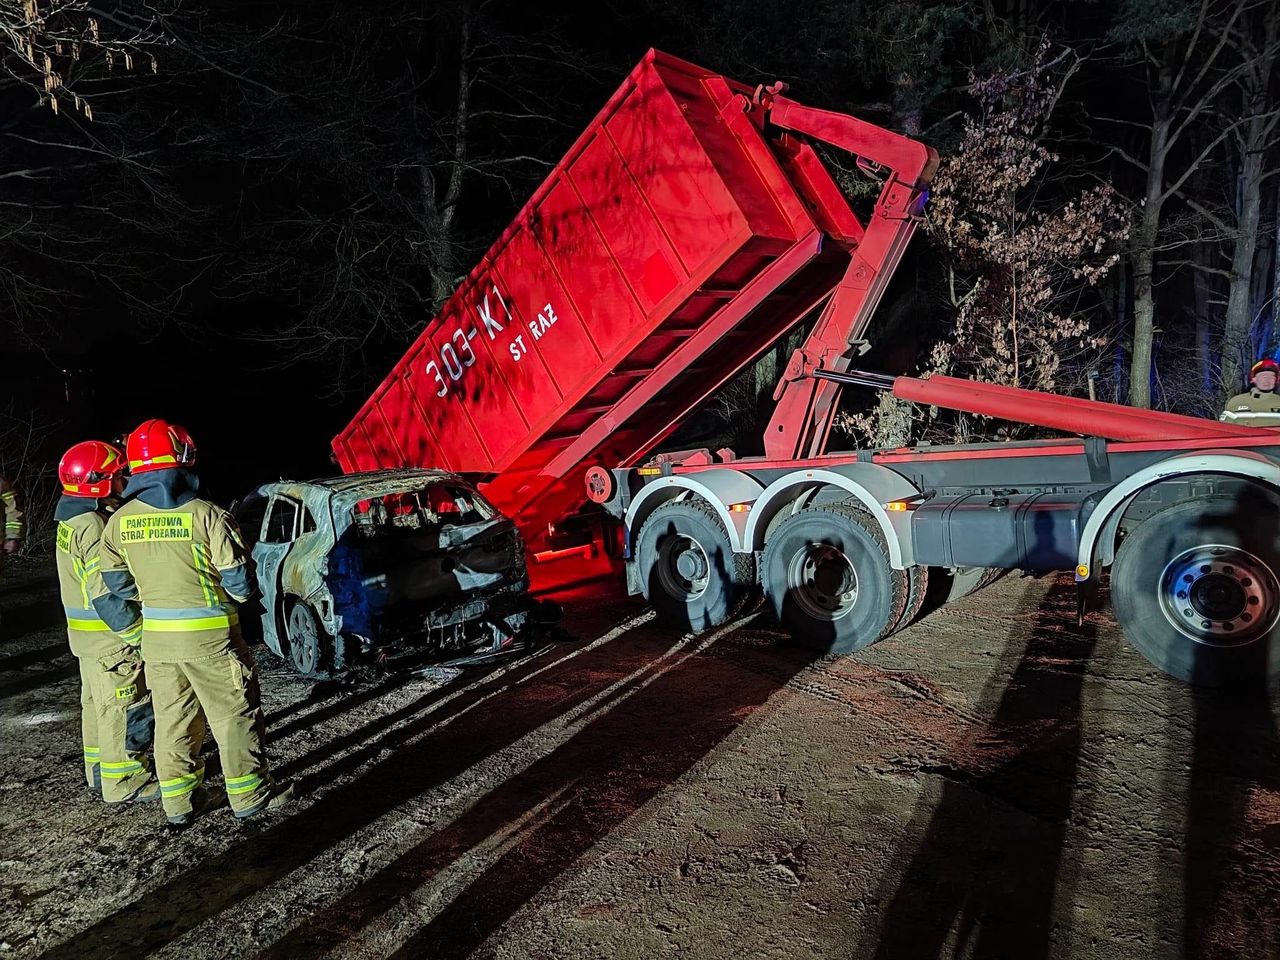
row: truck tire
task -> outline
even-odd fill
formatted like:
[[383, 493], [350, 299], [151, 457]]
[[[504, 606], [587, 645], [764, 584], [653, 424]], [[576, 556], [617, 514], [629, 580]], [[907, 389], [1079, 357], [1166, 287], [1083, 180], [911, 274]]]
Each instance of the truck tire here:
[[701, 631], [723, 624], [739, 610], [752, 587], [752, 559], [750, 555], [735, 553], [728, 535], [713, 509], [701, 500], [685, 500], [665, 503], [657, 508], [641, 526], [635, 549], [637, 567], [644, 596], [662, 619], [685, 630]]
[[893, 628], [893, 632], [904, 629], [914, 622], [924, 605], [929, 586], [930, 576], [929, 568], [922, 566], [913, 566], [905, 571], [908, 583], [908, 594], [902, 615]]
[[295, 598], [289, 605], [286, 618], [287, 646], [286, 654], [291, 665], [300, 675], [311, 679], [322, 680], [331, 678], [340, 664], [341, 658], [334, 639], [324, 629], [311, 606], [304, 601]]
[[[1235, 497], [1219, 496], [1184, 502], [1163, 510], [1141, 522], [1121, 543], [1111, 575], [1112, 604], [1127, 639], [1156, 667], [1178, 680], [1206, 687], [1257, 688], [1280, 681], [1280, 567], [1275, 532], [1254, 510], [1242, 510]], [[1280, 506], [1273, 497], [1261, 495], [1273, 518]]]
[[848, 503], [830, 503], [809, 507], [787, 518], [768, 537], [762, 561], [762, 580], [766, 597], [779, 621], [797, 642], [822, 654], [849, 654], [870, 645], [893, 631], [907, 610], [910, 588], [908, 572], [891, 568], [885, 540], [872, 517]]

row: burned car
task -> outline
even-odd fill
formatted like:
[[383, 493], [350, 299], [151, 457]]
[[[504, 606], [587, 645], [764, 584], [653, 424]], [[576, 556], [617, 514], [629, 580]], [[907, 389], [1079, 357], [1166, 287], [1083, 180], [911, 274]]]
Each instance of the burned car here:
[[[305, 676], [323, 679], [359, 662], [406, 663], [427, 660], [455, 660], [508, 647], [525, 624], [530, 607], [524, 545], [513, 523], [489, 504], [470, 482], [442, 470], [397, 469], [353, 474], [311, 482], [282, 481], [264, 484], [233, 508], [255, 562], [262, 603], [261, 636], [267, 646]], [[243, 611], [247, 627], [253, 613]]]

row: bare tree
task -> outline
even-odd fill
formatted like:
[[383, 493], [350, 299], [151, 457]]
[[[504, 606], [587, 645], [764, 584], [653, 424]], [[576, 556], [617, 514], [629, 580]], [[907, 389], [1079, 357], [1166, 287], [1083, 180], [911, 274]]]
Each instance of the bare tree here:
[[137, 279], [151, 244], [142, 240], [144, 234], [170, 242], [185, 212], [157, 166], [158, 137], [155, 117], [139, 107], [135, 96], [158, 69], [157, 53], [171, 44], [160, 22], [176, 10], [177, 0], [140, 0], [103, 5], [77, 0], [0, 0], [0, 267], [0, 296], [5, 303], [4, 316], [19, 341], [40, 349], [71, 332], [52, 326], [76, 292], [93, 291], [92, 300], [108, 288], [141, 313], [153, 308]]
[[1201, 165], [1209, 162], [1236, 126], [1227, 125], [1195, 151], [1182, 148], [1228, 88], [1239, 81], [1246, 68], [1234, 58], [1231, 41], [1259, 0], [1200, 0], [1186, 5], [1125, 0], [1111, 37], [1129, 47], [1146, 73], [1151, 116], [1144, 121], [1114, 120], [1143, 134], [1146, 156], [1138, 157], [1116, 145], [1115, 153], [1143, 171], [1145, 182], [1130, 251], [1134, 283], [1134, 322], [1128, 403], [1142, 408], [1150, 408], [1156, 310], [1154, 281], [1165, 204], [1180, 192]]
[[129, 73], [140, 68], [155, 74], [158, 64], [152, 49], [167, 44], [163, 32], [157, 27], [162, 12], [145, 3], [124, 3], [103, 7], [85, 0], [0, 0], [0, 59], [9, 85], [23, 85], [36, 94], [35, 105], [49, 107], [55, 114], [67, 108], [93, 120], [92, 102], [102, 89], [101, 78], [119, 71]]
[[1232, 253], [1220, 364], [1224, 394], [1220, 401], [1246, 381], [1245, 373], [1253, 359], [1251, 331], [1254, 321], [1255, 262], [1261, 233], [1264, 182], [1275, 173], [1267, 161], [1280, 140], [1280, 104], [1277, 100], [1275, 73], [1280, 52], [1280, 16], [1274, 8], [1253, 15], [1263, 23], [1244, 23], [1230, 35], [1242, 68], [1228, 100], [1234, 102], [1229, 127], [1236, 160], [1236, 202], [1230, 206], [1233, 221], [1219, 225], [1232, 235]]
[[[246, 182], [244, 232], [224, 237], [220, 293], [229, 298], [253, 297], [265, 286], [289, 302], [289, 320], [256, 330], [252, 336], [272, 346], [269, 362], [322, 361], [331, 368], [335, 387], [360, 387], [365, 358], [399, 351], [444, 303], [495, 233], [551, 166], [578, 127], [581, 92], [597, 90], [595, 64], [561, 45], [552, 22], [516, 35], [509, 13], [491, 0], [449, 0], [426, 7], [403, 0], [388, 0], [355, 8], [290, 5], [285, 22], [240, 69], [280, 96], [247, 90], [247, 132], [225, 142], [226, 162], [241, 165]], [[271, 194], [269, 185], [284, 177], [298, 185], [284, 203]]]
[[1083, 291], [1099, 282], [1118, 261], [1118, 245], [1126, 238], [1129, 224], [1114, 189], [1105, 184], [1085, 189], [1053, 206], [1038, 198], [1042, 185], [1059, 158], [1040, 142], [1047, 124], [1080, 60], [1068, 49], [1049, 62], [1049, 46], [1041, 45], [1025, 67], [970, 81], [979, 109], [966, 118], [962, 142], [942, 163], [934, 184], [928, 224], [950, 257], [950, 298], [957, 315], [953, 335], [935, 347], [931, 362], [934, 369], [965, 373], [988, 381], [1052, 391], [1064, 359], [1092, 343], [1091, 318], [1082, 301]]

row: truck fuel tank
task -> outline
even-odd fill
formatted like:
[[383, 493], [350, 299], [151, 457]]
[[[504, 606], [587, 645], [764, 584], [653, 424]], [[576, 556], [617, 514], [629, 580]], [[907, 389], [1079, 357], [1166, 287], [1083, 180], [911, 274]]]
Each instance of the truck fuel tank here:
[[1100, 494], [1022, 493], [1013, 490], [932, 498], [913, 511], [911, 526], [915, 560], [918, 565], [946, 567], [972, 566], [1039, 571], [1074, 569], [1080, 534], [1099, 498]]

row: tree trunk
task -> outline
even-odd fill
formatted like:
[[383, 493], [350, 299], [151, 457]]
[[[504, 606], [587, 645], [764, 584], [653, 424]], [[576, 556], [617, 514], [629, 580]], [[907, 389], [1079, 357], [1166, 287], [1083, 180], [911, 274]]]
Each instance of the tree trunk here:
[[1263, 135], [1252, 128], [1262, 126], [1262, 122], [1256, 118], [1251, 124], [1239, 172], [1240, 206], [1233, 254], [1220, 363], [1221, 376], [1219, 401], [1223, 401], [1243, 387], [1247, 379], [1247, 371], [1253, 359], [1251, 338], [1253, 273], [1262, 203], [1262, 179], [1265, 173], [1263, 150], [1254, 148]]
[[1161, 211], [1164, 199], [1164, 174], [1170, 128], [1169, 103], [1171, 80], [1166, 69], [1161, 69], [1159, 84], [1153, 94], [1155, 109], [1149, 155], [1145, 200], [1133, 249], [1134, 311], [1134, 330], [1130, 372], [1129, 405], [1141, 408], [1151, 408], [1151, 375], [1153, 358], [1155, 326], [1154, 279], [1155, 248], [1159, 233]]
[[1275, 189], [1276, 206], [1274, 218], [1275, 230], [1272, 265], [1272, 289], [1271, 300], [1272, 322], [1267, 347], [1268, 353], [1275, 349], [1280, 338], [1280, 186]]
[[1133, 255], [1134, 297], [1134, 329], [1131, 358], [1128, 402], [1132, 407], [1151, 408], [1150, 383], [1154, 342], [1154, 293], [1153, 289], [1154, 235], [1159, 215], [1144, 209], [1143, 223]]
[[423, 209], [423, 220], [428, 236], [428, 267], [433, 308], [439, 310], [454, 291], [459, 275], [458, 253], [454, 228], [457, 210], [460, 200], [469, 146], [471, 67], [471, 9], [469, 3], [463, 3], [458, 38], [457, 98], [454, 113], [454, 140], [448, 178], [442, 196], [429, 166], [430, 158], [424, 155], [420, 169], [420, 199]]

